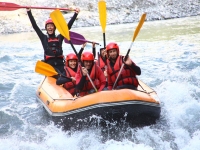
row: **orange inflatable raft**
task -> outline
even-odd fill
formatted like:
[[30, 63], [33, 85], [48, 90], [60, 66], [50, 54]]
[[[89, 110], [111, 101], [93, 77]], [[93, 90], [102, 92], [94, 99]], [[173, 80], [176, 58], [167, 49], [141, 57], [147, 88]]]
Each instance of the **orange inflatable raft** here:
[[148, 124], [155, 123], [156, 120], [159, 119], [161, 110], [159, 101], [156, 92], [141, 81], [139, 80], [140, 85], [137, 90], [124, 89], [118, 90], [103, 91], [95, 93], [82, 97], [74, 97], [65, 89], [61, 86], [56, 85], [56, 80], [51, 77], [45, 77], [43, 81], [40, 84], [36, 92], [37, 98], [43, 105], [46, 110], [50, 116], [54, 117], [58, 117], [65, 118], [65, 120], [79, 119], [83, 119], [89, 117], [93, 115], [99, 116], [105, 120], [112, 120], [117, 121], [123, 118], [128, 122], [132, 124]]

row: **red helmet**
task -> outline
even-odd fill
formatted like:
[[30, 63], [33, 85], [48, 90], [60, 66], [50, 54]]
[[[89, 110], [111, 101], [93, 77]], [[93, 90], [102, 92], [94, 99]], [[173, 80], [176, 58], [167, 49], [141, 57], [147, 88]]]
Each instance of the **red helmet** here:
[[52, 20], [53, 19], [48, 19], [45, 23], [45, 28], [46, 30], [46, 25], [52, 23], [50, 24], [54, 24]]
[[67, 60], [66, 66], [69, 66], [68, 63], [69, 60], [78, 60], [78, 57], [73, 53], [69, 53], [71, 54], [66, 55], [66, 62]]
[[75, 55], [77, 54], [71, 53], [67, 55], [66, 56], [66, 61], [71, 60], [73, 59], [78, 60], [78, 57]]
[[94, 61], [94, 55], [90, 52], [84, 52], [81, 56], [81, 60], [84, 61], [85, 60]]
[[117, 43], [113, 42], [110, 43], [106, 46], [106, 50], [108, 54], [108, 51], [112, 49], [116, 49], [118, 54], [119, 54], [119, 47]]

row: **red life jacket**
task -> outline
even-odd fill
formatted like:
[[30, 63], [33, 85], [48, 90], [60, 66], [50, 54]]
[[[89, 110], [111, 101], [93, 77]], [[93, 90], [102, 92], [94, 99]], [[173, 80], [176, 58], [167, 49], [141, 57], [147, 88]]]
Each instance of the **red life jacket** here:
[[63, 51], [58, 37], [52, 38], [51, 38], [47, 36], [47, 46], [45, 50], [45, 60], [47, 60], [51, 58], [58, 58], [62, 59], [64, 58], [63, 53]]
[[[136, 76], [135, 72], [125, 65], [124, 66], [124, 67], [120, 75], [116, 84], [116, 86], [127, 85], [134, 85], [136, 88], [138, 85], [139, 84], [137, 79]], [[107, 72], [110, 76], [112, 84], [114, 84], [118, 75], [120, 69], [123, 63], [123, 58], [122, 56], [118, 56], [118, 57], [114, 65], [114, 67], [112, 67], [110, 66], [110, 62], [111, 61], [107, 60]]]
[[101, 71], [105, 71], [105, 67], [106, 65], [101, 56], [99, 54], [98, 56], [97, 65], [103, 70]]
[[[97, 89], [99, 89], [100, 85], [100, 82], [97, 77], [96, 71], [97, 67], [96, 63], [95, 62], [92, 68], [92, 70], [90, 74], [90, 77], [94, 84]], [[79, 92], [80, 96], [82, 96], [87, 95], [89, 90], [94, 89], [88, 77], [86, 77], [86, 81], [83, 88], [80, 92], [80, 94]]]
[[[64, 84], [64, 88], [67, 90], [73, 95], [75, 94], [75, 89], [76, 83], [74, 82], [67, 82]], [[73, 72], [75, 71], [73, 70], [69, 67], [65, 67], [66, 75], [68, 77], [75, 77], [76, 73], [77, 72]]]

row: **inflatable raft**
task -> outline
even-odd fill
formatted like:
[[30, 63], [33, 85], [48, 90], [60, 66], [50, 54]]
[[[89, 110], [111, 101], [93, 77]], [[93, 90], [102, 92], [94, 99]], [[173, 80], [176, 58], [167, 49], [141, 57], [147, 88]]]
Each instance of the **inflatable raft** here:
[[69, 123], [69, 121], [76, 122], [81, 119], [89, 118], [94, 115], [99, 117], [104, 120], [113, 121], [117, 121], [124, 120], [129, 123], [133, 125], [138, 125], [139, 124], [143, 125], [155, 123], [158, 118], [159, 120], [161, 109], [159, 100], [157, 95], [155, 91], [150, 88], [145, 84], [139, 80], [140, 85], [137, 90], [124, 89], [118, 90], [103, 91], [91, 94], [81, 97], [74, 97], [65, 89], [61, 86], [56, 85], [56, 80], [51, 77], [45, 77], [43, 81], [40, 84], [36, 92], [37, 98], [43, 105], [46, 110], [51, 117], [55, 118], [59, 118], [65, 123]]

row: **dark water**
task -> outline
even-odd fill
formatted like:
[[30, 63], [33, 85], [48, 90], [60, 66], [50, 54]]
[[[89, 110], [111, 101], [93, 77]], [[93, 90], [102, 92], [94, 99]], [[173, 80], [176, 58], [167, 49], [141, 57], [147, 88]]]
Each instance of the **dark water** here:
[[[130, 55], [133, 60], [142, 70], [142, 75], [138, 77], [151, 87], [156, 90], [161, 102], [162, 110], [161, 115], [161, 119], [154, 125], [138, 128], [123, 128], [117, 133], [118, 138], [112, 136], [113, 129], [107, 128], [107, 136], [105, 141], [102, 141], [102, 131], [99, 129], [86, 129], [82, 131], [65, 131], [54, 125], [51, 119], [41, 105], [36, 99], [35, 92], [40, 82], [44, 77], [34, 72], [35, 63], [43, 57], [42, 47], [35, 33], [25, 33], [6, 35], [0, 35], [0, 138], [0, 149], [25, 150], [39, 149], [44, 150], [48, 149], [52, 150], [61, 149], [92, 149], [114, 149], [149, 150], [158, 149], [167, 150], [171, 149], [176, 150], [186, 150], [190, 149], [194, 150], [198, 150], [200, 146], [200, 48], [200, 17], [185, 18], [172, 20], [151, 22], [145, 22], [138, 36], [133, 45]], [[111, 41], [115, 41], [119, 42], [121, 53], [125, 54], [131, 43], [133, 32], [137, 24], [125, 24], [123, 25], [107, 26], [106, 32], [107, 42]], [[81, 33], [89, 40], [95, 39], [96, 42], [102, 41], [102, 33], [100, 27], [93, 27], [89, 28], [81, 28], [72, 30]], [[72, 51], [68, 44], [64, 44], [64, 50], [66, 54]], [[86, 47], [91, 50], [90, 44]], [[75, 46], [78, 51], [80, 46]]]

